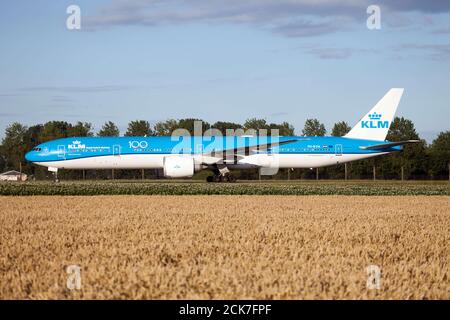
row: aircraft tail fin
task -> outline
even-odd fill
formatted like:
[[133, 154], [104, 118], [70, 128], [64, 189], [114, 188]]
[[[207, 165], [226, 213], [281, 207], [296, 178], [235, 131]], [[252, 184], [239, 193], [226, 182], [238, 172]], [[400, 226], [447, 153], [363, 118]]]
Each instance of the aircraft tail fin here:
[[384, 141], [387, 135], [391, 123], [394, 117], [404, 90], [403, 88], [391, 88], [386, 94], [352, 129], [345, 137], [349, 138], [371, 140]]

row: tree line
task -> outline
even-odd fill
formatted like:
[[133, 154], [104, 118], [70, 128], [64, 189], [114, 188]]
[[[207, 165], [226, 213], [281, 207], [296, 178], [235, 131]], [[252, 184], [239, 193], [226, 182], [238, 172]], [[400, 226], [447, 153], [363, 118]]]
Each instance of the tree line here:
[[[404, 151], [374, 158], [320, 169], [316, 171], [307, 169], [296, 169], [292, 171], [285, 169], [280, 169], [279, 173], [269, 179], [312, 179], [319, 175], [321, 179], [342, 179], [346, 176], [351, 179], [370, 179], [374, 176], [378, 179], [449, 179], [450, 145], [450, 131], [442, 131], [430, 145], [420, 138], [411, 120], [400, 117], [396, 117], [392, 123], [387, 137], [388, 141], [422, 140], [421, 143], [404, 146]], [[100, 130], [95, 133], [91, 123], [82, 122], [70, 123], [63, 121], [50, 121], [44, 124], [26, 126], [17, 122], [13, 123], [6, 128], [4, 137], [0, 146], [0, 171], [16, 170], [29, 174], [38, 179], [48, 178], [51, 176], [45, 168], [32, 165], [24, 160], [24, 154], [38, 144], [55, 139], [75, 136], [80, 137], [90, 137], [94, 136], [107, 137], [120, 136], [120, 131], [116, 124], [110, 121], [104, 123]], [[211, 129], [217, 129], [225, 135], [228, 129], [236, 130], [241, 129], [245, 132], [249, 130], [263, 130], [278, 129], [280, 135], [287, 136], [295, 135], [295, 128], [287, 122], [277, 123], [269, 123], [263, 119], [252, 118], [246, 120], [243, 124], [219, 121], [212, 124], [200, 119], [188, 118], [186, 119], [172, 119], [158, 122], [152, 125], [147, 120], [137, 120], [129, 122], [124, 136], [159, 136], [170, 135], [177, 129], [184, 129], [194, 135], [195, 121], [202, 121], [202, 132]], [[113, 177], [109, 170], [91, 170], [87, 171], [63, 170], [60, 176], [66, 179], [88, 178], [97, 179], [107, 179]], [[131, 179], [144, 177], [149, 178], [156, 178], [161, 177], [161, 173], [157, 170], [115, 170], [114, 177]], [[328, 133], [324, 124], [317, 119], [307, 119], [300, 134], [304, 136], [324, 136]], [[329, 134], [333, 136], [344, 136], [351, 128], [346, 121], [342, 121], [334, 124]], [[235, 173], [239, 179], [258, 179], [258, 170], [243, 170]]]

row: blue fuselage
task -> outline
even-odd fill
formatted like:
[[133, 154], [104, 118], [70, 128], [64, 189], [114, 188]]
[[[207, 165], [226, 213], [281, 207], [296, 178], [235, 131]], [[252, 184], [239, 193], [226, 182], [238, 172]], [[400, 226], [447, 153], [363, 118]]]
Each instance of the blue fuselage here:
[[325, 154], [376, 154], [402, 150], [399, 146], [375, 150], [367, 150], [360, 147], [384, 143], [384, 141], [359, 140], [340, 137], [304, 137], [300, 136], [260, 137], [224, 137], [220, 136], [206, 137], [164, 137], [77, 137], [65, 138], [42, 143], [26, 154], [26, 160], [39, 163], [63, 161], [94, 157], [150, 154], [157, 155], [180, 154], [204, 154], [213, 152], [219, 153], [225, 150], [241, 149], [240, 153], [244, 156], [250, 156], [244, 148], [262, 144], [267, 144], [291, 140], [295, 141], [282, 145], [274, 146], [264, 150], [259, 150], [255, 153], [266, 154], [310, 154], [314, 155]]
[[[178, 137], [82, 137], [66, 138], [42, 143], [26, 154], [26, 159], [38, 165], [45, 166], [51, 171], [56, 172], [61, 169], [163, 169], [166, 177], [190, 177], [197, 171], [208, 168], [216, 172], [231, 169], [268, 168], [274, 172], [279, 168], [305, 168], [324, 167], [364, 159], [402, 149], [398, 146], [384, 148], [385, 141], [362, 140], [340, 137], [317, 137], [281, 136], [273, 137], [257, 136], [253, 137], [235, 136], [226, 137], [218, 136], [183, 136]], [[366, 149], [371, 146], [377, 149]]]

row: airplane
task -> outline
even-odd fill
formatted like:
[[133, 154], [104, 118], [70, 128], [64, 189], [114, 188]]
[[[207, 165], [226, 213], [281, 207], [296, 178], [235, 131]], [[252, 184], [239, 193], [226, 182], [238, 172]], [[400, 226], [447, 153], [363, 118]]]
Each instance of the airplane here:
[[26, 160], [38, 165], [48, 167], [49, 171], [54, 173], [57, 182], [57, 172], [61, 169], [162, 169], [166, 178], [182, 178], [191, 177], [200, 170], [209, 169], [213, 174], [207, 178], [208, 182], [236, 182], [230, 170], [258, 168], [263, 169], [294, 168], [315, 168], [335, 165], [401, 151], [404, 145], [421, 142], [417, 140], [411, 140], [395, 142], [386, 141], [385, 139], [403, 93], [404, 88], [392, 88], [385, 95], [344, 137], [323, 137], [256, 135], [223, 135], [127, 137], [72, 137], [55, 140], [39, 144], [25, 155]]

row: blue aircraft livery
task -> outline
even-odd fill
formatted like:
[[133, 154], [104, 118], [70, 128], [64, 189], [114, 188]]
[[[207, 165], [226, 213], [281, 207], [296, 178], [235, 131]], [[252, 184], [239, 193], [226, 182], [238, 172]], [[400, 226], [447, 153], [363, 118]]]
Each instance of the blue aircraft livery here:
[[207, 181], [235, 181], [229, 169], [242, 169], [257, 168], [266, 169], [291, 168], [314, 168], [328, 166], [363, 159], [401, 150], [403, 145], [418, 142], [414, 140], [395, 142], [384, 141], [404, 89], [391, 89], [358, 123], [345, 137], [268, 136], [248, 135], [220, 136], [173, 136], [151, 137], [71, 137], [42, 143], [26, 154], [26, 160], [45, 167], [56, 174], [59, 169], [137, 169], [158, 168], [163, 169], [164, 175], [171, 178], [190, 177], [196, 172], [205, 169], [210, 169], [213, 173]]

